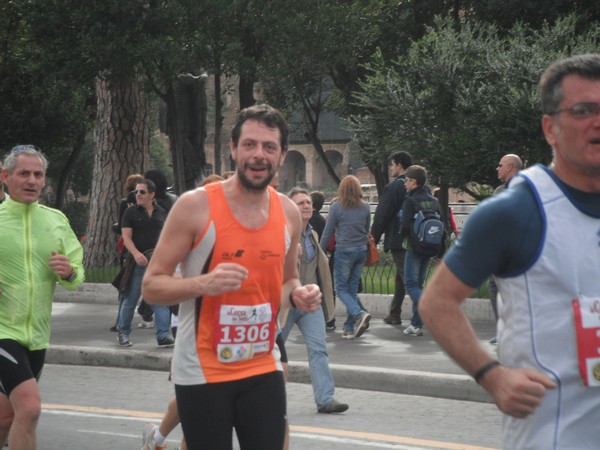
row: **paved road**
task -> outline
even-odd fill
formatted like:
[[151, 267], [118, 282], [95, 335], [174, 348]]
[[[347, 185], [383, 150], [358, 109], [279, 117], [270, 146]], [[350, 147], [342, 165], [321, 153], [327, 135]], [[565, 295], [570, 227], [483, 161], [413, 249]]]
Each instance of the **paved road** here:
[[[291, 426], [291, 448], [295, 450], [378, 450], [382, 449], [405, 450], [488, 450], [500, 448], [500, 413], [492, 404], [341, 388], [337, 390], [339, 398], [352, 404], [350, 410], [340, 415], [319, 415], [313, 409], [311, 388], [308, 384], [288, 383], [288, 414]], [[43, 403], [43, 412], [38, 428], [39, 448], [46, 450], [97, 450], [101, 449], [138, 450], [141, 445], [141, 431], [146, 422], [159, 422], [169, 400], [173, 394], [173, 388], [163, 372], [132, 369], [82, 366], [46, 365], [40, 384]], [[175, 449], [182, 435], [178, 426], [167, 440], [168, 449]]]

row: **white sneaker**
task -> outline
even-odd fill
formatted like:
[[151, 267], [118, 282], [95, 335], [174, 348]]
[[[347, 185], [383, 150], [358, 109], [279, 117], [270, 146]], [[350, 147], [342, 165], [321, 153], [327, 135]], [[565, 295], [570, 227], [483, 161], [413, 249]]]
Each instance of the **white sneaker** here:
[[150, 329], [154, 328], [154, 322], [152, 321], [146, 321], [142, 320], [138, 325], [138, 328], [143, 329]]
[[154, 438], [156, 430], [158, 429], [158, 425], [151, 423], [147, 423], [144, 428], [142, 436], [143, 438], [143, 445], [141, 450], [158, 450], [167, 449], [167, 444], [160, 446], [156, 443]]
[[406, 329], [402, 330], [405, 335], [419, 336], [423, 336], [423, 333], [422, 328], [416, 327], [412, 326], [414, 325], [409, 325]]

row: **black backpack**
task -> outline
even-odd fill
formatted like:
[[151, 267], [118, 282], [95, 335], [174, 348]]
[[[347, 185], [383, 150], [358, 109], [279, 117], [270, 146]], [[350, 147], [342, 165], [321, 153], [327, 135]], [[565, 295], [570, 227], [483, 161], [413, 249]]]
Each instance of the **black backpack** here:
[[431, 207], [425, 208], [414, 198], [408, 196], [408, 200], [414, 205], [416, 211], [410, 231], [410, 247], [414, 254], [421, 256], [435, 256], [441, 253], [445, 237], [445, 228], [440, 214], [439, 201], [433, 197], [430, 197]]

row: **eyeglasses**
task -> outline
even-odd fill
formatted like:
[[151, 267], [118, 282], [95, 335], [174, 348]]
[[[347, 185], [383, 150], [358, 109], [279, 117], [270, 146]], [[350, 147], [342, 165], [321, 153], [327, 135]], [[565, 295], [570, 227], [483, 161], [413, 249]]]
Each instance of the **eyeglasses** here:
[[583, 103], [578, 103], [569, 108], [559, 109], [549, 113], [551, 115], [555, 115], [562, 112], [568, 112], [573, 118], [578, 119], [585, 119], [597, 116], [600, 112], [600, 104], [592, 102], [581, 102]]
[[135, 190], [134, 193], [137, 194], [145, 195], [148, 192], [145, 190], [141, 189], [139, 190]]
[[14, 147], [11, 149], [11, 153], [27, 150], [34, 150], [40, 152], [39, 148], [34, 145], [28, 144], [24, 145], [18, 145]]

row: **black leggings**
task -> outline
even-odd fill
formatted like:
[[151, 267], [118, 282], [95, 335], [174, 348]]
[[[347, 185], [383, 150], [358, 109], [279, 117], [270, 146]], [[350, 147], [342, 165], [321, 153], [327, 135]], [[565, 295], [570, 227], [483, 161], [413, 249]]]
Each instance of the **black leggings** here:
[[186, 442], [190, 450], [200, 450], [209, 449], [232, 450], [233, 427], [235, 429], [241, 450], [279, 450], [283, 449], [286, 418], [286, 401], [285, 386], [282, 372], [277, 371], [266, 374], [230, 382], [186, 386], [181, 384], [175, 386], [179, 414]]

